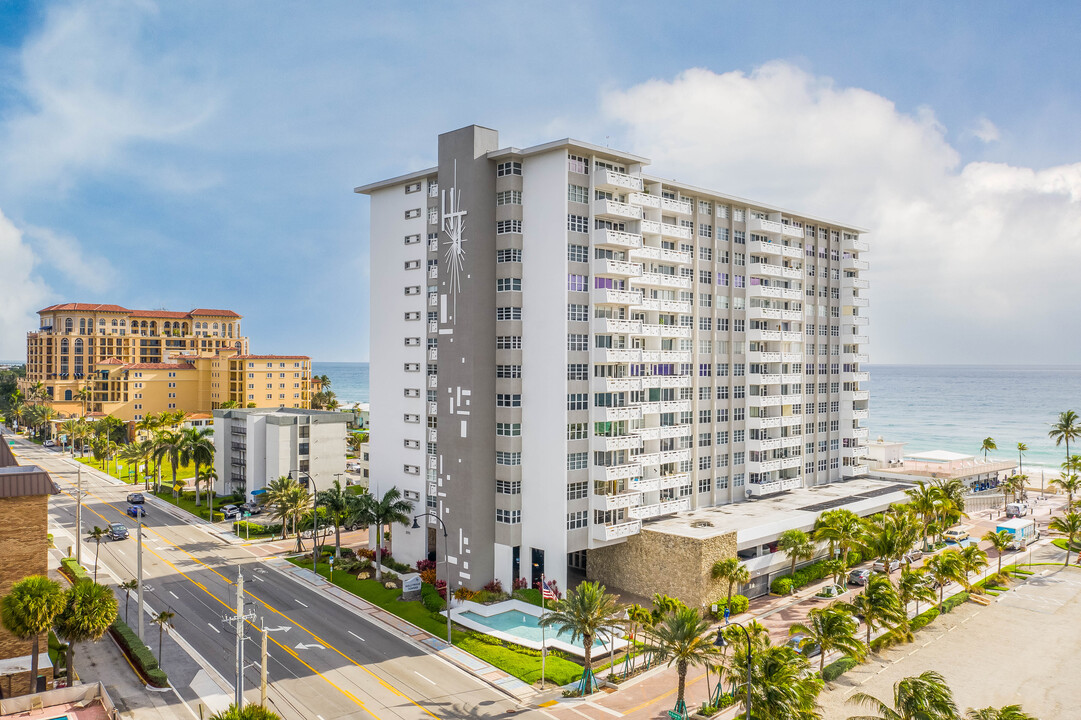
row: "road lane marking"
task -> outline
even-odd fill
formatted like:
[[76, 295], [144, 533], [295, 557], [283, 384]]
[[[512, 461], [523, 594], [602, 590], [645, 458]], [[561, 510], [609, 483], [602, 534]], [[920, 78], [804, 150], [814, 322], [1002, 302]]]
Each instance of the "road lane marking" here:
[[220, 634], [220, 630], [217, 628], [212, 624], [208, 622], [207, 625], [216, 633]]
[[357, 635], [351, 631], [347, 631], [349, 634], [365, 643], [367, 641], [366, 640], [358, 635]]
[[438, 684], [436, 683], [422, 674], [416, 671], [414, 671], [418, 676], [425, 680], [434, 685]]
[[174, 593], [170, 590], [169, 592], [175, 599], [179, 599], [179, 597]]
[[594, 702], [589, 701], [584, 703], [586, 705], [616, 717], [623, 717], [623, 714], [615, 710], [605, 707]]
[[306, 608], [310, 607], [309, 606], [301, 601], [297, 599], [294, 599], [297, 603]]

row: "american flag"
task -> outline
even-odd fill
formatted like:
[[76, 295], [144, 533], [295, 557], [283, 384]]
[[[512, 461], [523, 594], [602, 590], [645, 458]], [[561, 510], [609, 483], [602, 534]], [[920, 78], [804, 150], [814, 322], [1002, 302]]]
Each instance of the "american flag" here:
[[541, 580], [542, 598], [546, 600], [556, 600], [557, 598], [556, 594], [542, 576]]

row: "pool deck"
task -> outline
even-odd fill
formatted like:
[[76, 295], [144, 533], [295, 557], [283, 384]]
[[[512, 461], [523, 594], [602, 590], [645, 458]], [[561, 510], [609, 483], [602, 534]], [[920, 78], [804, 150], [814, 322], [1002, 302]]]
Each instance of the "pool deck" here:
[[[551, 637], [546, 637], [544, 643], [497, 630], [464, 615], [469, 613], [486, 618], [506, 612], [519, 612], [539, 619], [542, 612], [540, 607], [515, 599], [511, 599], [490, 605], [479, 604], [469, 601], [463, 601], [451, 610], [452, 620], [462, 626], [502, 640], [533, 649], [539, 650], [546, 646], [580, 657], [584, 657], [584, 650], [581, 644], [576, 645], [556, 638], [554, 628]], [[606, 639], [603, 645], [611, 653], [626, 647], [628, 643], [620, 637]]]

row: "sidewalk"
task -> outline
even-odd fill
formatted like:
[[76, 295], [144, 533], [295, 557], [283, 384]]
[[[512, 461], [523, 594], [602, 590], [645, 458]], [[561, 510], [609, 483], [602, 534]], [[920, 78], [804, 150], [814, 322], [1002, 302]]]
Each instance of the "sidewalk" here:
[[298, 567], [281, 558], [270, 558], [267, 564], [337, 603], [348, 608], [357, 615], [384, 626], [393, 632], [410, 640], [417, 646], [430, 654], [436, 655], [483, 682], [521, 702], [533, 701], [538, 691], [523, 681], [454, 646], [418, 627], [332, 584], [312, 571]]

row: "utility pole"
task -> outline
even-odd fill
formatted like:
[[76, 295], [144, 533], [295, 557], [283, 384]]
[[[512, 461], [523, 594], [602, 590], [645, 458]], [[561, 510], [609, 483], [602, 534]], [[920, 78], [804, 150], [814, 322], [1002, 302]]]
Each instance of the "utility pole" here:
[[81, 564], [81, 537], [82, 533], [81, 512], [81, 504], [82, 489], [81, 470], [82, 464], [80, 463], [77, 470], [77, 491], [76, 498], [77, 502], [76, 511], [76, 526], [75, 530], [76, 550], [76, 559], [77, 563]]
[[[244, 613], [244, 579], [240, 567], [238, 567], [236, 586], [237, 590], [236, 601], [236, 611], [235, 615], [223, 617], [222, 622], [226, 624], [235, 623], [236, 647], [235, 651], [236, 671], [235, 697], [234, 702], [238, 708], [243, 708], [244, 679], [243, 674], [245, 669], [244, 658], [245, 623], [255, 618], [254, 613]], [[265, 649], [265, 629], [263, 644]]]
[[268, 632], [265, 625], [265, 622], [261, 622], [261, 651], [260, 674], [260, 705], [265, 709], [267, 705], [267, 674], [268, 652]]
[[142, 546], [142, 525], [141, 516], [137, 520], [137, 580], [138, 624], [138, 635], [141, 641], [145, 642], [144, 637], [143, 582], [142, 557], [143, 559]]

